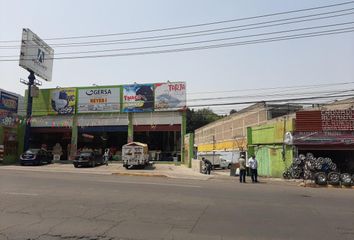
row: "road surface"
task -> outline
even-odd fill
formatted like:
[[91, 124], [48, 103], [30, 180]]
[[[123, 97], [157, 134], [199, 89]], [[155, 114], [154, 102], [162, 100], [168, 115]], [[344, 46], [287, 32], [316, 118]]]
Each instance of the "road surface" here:
[[44, 172], [9, 170], [0, 170], [0, 239], [51, 240], [69, 239], [100, 240], [127, 240], [164, 239], [169, 240], [204, 239], [230, 240], [237, 239], [332, 239], [354, 239], [354, 226], [353, 222], [354, 212], [354, 191], [347, 189], [325, 189], [305, 188], [279, 183], [241, 184], [236, 181], [211, 180], [205, 181], [174, 179], [155, 177], [143, 177]]

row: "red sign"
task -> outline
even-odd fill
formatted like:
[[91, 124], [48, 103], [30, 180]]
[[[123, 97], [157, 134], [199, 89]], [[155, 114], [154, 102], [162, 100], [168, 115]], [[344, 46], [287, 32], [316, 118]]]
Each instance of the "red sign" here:
[[300, 111], [296, 113], [296, 131], [354, 131], [354, 111], [350, 109], [345, 110], [338, 110], [316, 111]]
[[354, 112], [350, 109], [346, 109], [348, 110], [337, 110], [321, 111], [321, 115], [322, 129], [323, 131], [334, 130], [334, 131], [339, 130], [345, 130], [343, 131], [350, 130], [354, 130], [354, 119], [353, 114]]

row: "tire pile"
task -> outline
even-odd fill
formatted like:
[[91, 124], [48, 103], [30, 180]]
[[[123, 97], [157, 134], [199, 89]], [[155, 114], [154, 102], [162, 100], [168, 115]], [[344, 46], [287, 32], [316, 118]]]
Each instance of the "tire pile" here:
[[312, 153], [307, 153], [306, 155], [302, 154], [299, 155], [298, 158], [293, 159], [293, 162], [289, 168], [284, 171], [283, 176], [286, 179], [295, 179], [314, 180], [316, 184], [321, 185], [325, 185], [329, 184], [334, 185], [340, 185], [349, 186], [354, 185], [354, 173], [352, 176], [348, 173], [340, 173], [337, 168], [337, 165], [333, 162], [331, 158], [325, 157], [321, 157], [315, 158]]

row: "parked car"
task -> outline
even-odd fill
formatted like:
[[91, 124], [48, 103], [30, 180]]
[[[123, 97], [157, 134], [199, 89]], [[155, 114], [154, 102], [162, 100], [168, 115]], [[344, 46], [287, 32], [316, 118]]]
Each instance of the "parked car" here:
[[20, 160], [20, 164], [23, 165], [41, 165], [44, 163], [51, 164], [53, 158], [51, 153], [44, 149], [29, 149], [22, 154], [21, 153]]
[[94, 167], [97, 165], [102, 165], [104, 162], [102, 155], [92, 151], [83, 151], [77, 156], [76, 157], [74, 161], [73, 159], [73, 164], [75, 168], [77, 168], [81, 166], [87, 166]]

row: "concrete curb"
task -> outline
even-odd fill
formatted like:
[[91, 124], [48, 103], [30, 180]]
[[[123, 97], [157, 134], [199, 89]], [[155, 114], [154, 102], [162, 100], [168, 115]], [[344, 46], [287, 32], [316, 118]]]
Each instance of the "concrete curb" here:
[[354, 189], [354, 186], [349, 186], [339, 185], [335, 186], [337, 185], [318, 185], [314, 183], [301, 183], [297, 185], [301, 187], [314, 188], [325, 188], [342, 189]]
[[130, 176], [137, 176], [152, 177], [163, 177], [167, 178], [168, 176], [163, 174], [159, 174], [143, 173], [133, 173], [113, 172], [115, 173], [111, 173], [111, 175], [115, 175]]

